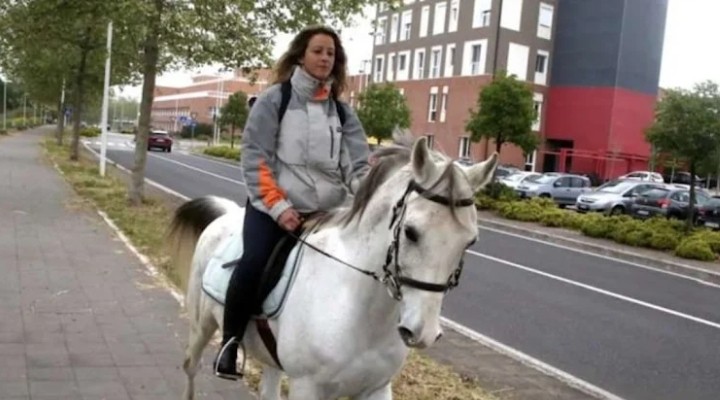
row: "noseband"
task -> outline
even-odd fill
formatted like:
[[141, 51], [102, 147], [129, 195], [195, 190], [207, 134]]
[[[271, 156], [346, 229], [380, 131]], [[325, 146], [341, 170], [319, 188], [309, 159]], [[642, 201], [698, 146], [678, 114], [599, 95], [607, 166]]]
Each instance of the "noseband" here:
[[454, 288], [458, 285], [463, 266], [462, 258], [457, 268], [450, 275], [445, 283], [434, 283], [421, 281], [402, 275], [402, 269], [399, 263], [400, 237], [407, 206], [407, 199], [412, 192], [416, 192], [423, 198], [448, 207], [465, 207], [474, 205], [474, 200], [470, 198], [460, 199], [453, 201], [441, 195], [431, 193], [411, 179], [404, 194], [393, 207], [389, 229], [393, 229], [393, 239], [388, 248], [385, 264], [383, 266], [383, 274], [381, 281], [386, 285], [391, 296], [397, 300], [402, 300], [402, 286], [430, 292], [446, 292]]

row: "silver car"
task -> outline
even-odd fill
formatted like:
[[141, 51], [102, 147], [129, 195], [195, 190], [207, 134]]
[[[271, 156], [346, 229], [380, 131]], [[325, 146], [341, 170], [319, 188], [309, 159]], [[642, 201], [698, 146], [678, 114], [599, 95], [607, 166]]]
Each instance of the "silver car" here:
[[575, 206], [578, 212], [601, 212], [612, 215], [618, 215], [626, 213], [637, 196], [651, 189], [664, 187], [664, 184], [635, 180], [616, 180], [605, 183], [592, 192], [586, 193], [578, 196]]
[[521, 171], [510, 175], [505, 176], [499, 179], [499, 182], [513, 189], [517, 189], [521, 184], [525, 183], [541, 176], [542, 174], [534, 172]]
[[527, 181], [518, 186], [516, 191], [519, 196], [523, 198], [542, 197], [551, 198], [561, 207], [569, 205], [575, 205], [578, 196], [591, 190], [591, 184], [588, 178], [580, 175], [557, 173], [546, 173], [539, 177]]

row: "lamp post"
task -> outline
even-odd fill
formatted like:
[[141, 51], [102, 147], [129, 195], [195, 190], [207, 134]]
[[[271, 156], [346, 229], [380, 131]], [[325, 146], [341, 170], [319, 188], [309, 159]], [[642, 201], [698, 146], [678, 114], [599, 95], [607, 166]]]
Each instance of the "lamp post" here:
[[3, 130], [6, 131], [7, 129], [7, 78], [5, 78], [3, 82], [4, 82], [3, 99]]

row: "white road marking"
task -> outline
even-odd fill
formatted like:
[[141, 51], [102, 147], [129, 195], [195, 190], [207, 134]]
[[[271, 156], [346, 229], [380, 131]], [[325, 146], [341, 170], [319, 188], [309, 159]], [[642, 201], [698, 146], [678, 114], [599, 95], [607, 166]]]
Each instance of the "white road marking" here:
[[244, 186], [247, 186], [244, 182], [228, 178], [221, 175], [206, 171], [202, 169], [165, 157], [161, 157], [150, 153], [148, 155], [161, 160], [179, 165], [194, 171], [202, 173], [226, 181]]
[[[624, 264], [654, 272], [665, 274], [684, 279], [690, 280], [703, 285], [720, 288], [720, 285], [690, 276], [677, 273], [648, 266], [638, 263], [598, 253], [559, 244], [540, 239], [509, 232], [494, 228], [478, 225], [478, 228], [496, 233], [530, 241], [557, 248], [611, 261]], [[684, 268], [692, 269], [704, 273], [713, 274], [713, 271], [709, 271], [683, 264]]]
[[467, 250], [467, 253], [499, 263], [503, 264], [532, 273], [568, 284], [611, 297], [671, 315], [691, 321], [720, 330], [720, 323], [714, 322], [650, 303], [606, 290], [595, 287], [590, 285], [575, 281], [545, 272], [519, 264], [481, 253], [471, 250]]

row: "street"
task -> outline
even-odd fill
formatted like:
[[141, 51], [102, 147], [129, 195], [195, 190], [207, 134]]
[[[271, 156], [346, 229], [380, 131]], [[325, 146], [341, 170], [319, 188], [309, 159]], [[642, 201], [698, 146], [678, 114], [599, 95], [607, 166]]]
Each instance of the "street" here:
[[[633, 399], [717, 399], [720, 387], [720, 288], [607, 257], [594, 256], [488, 228], [479, 228], [479, 241], [468, 251], [460, 286], [447, 297], [443, 315], [488, 337], [577, 377], [622, 398]], [[245, 198], [240, 167], [185, 153], [179, 148], [171, 153], [148, 152], [146, 178], [190, 198], [211, 194], [229, 198], [244, 206]], [[131, 136], [109, 135], [108, 158], [129, 169], [133, 163], [133, 146]]]

